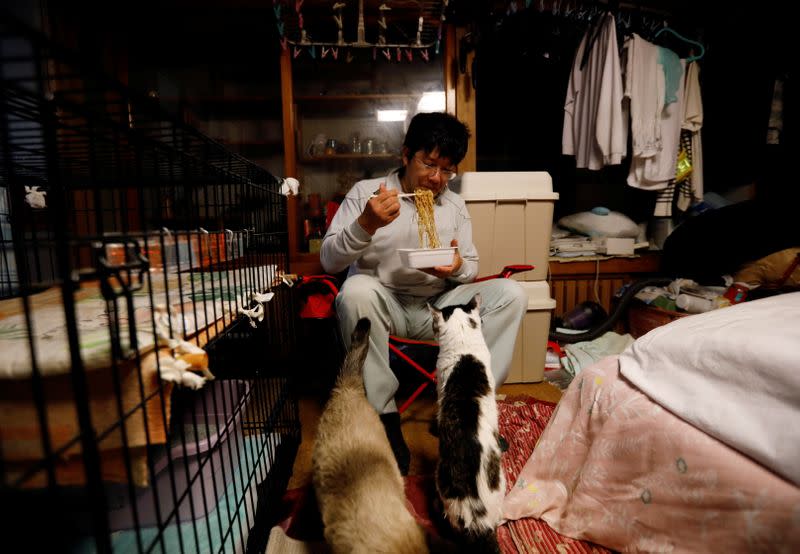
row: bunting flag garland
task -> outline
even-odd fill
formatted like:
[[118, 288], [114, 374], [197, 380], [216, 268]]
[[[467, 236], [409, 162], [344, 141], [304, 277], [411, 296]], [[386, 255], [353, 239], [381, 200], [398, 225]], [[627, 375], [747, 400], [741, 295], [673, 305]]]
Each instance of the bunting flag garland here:
[[[319, 47], [319, 60], [339, 60], [340, 47], [344, 48], [343, 61], [350, 63], [357, 57], [357, 52], [372, 49], [372, 60], [377, 62], [379, 50], [387, 62], [414, 63], [414, 51], [419, 52], [418, 60], [428, 62], [432, 54], [439, 55], [442, 38], [442, 29], [449, 0], [440, 0], [437, 8], [438, 16], [430, 16], [428, 1], [415, 14], [406, 6], [390, 7], [388, 0], [382, 0], [376, 9], [374, 5], [366, 8], [371, 12], [366, 20], [370, 28], [365, 29], [364, 3], [358, 2], [358, 38], [345, 35], [345, 30], [355, 28], [353, 17], [354, 1], [333, 0], [329, 14], [324, 16], [327, 22], [323, 25], [316, 10], [312, 19], [306, 22], [303, 10], [304, 0], [272, 0], [272, 9], [282, 51], [289, 51], [294, 59], [298, 59], [306, 51], [311, 59], [317, 59], [317, 47]], [[331, 25], [329, 17], [333, 18], [335, 26]], [[409, 16], [413, 16], [413, 29], [410, 20]], [[311, 38], [311, 34], [315, 34], [316, 40]], [[434, 31], [435, 38], [430, 40]]]

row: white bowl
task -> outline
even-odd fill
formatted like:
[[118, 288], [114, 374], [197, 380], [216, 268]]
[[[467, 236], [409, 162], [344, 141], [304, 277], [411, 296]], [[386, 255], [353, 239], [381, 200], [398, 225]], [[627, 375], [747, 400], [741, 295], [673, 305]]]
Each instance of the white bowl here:
[[454, 254], [458, 247], [442, 247], [444, 248], [426, 249], [398, 249], [401, 260], [404, 265], [411, 268], [427, 268], [452, 265]]

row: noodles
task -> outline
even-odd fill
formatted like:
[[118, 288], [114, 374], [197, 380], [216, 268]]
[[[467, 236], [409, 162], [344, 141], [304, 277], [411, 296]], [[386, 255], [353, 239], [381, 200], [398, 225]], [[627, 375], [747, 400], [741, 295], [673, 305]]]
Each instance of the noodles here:
[[419, 244], [420, 248], [426, 248], [426, 236], [427, 238], [427, 248], [439, 248], [440, 244], [434, 217], [434, 200], [432, 190], [421, 188], [415, 188], [415, 205], [418, 217], [418, 222]]

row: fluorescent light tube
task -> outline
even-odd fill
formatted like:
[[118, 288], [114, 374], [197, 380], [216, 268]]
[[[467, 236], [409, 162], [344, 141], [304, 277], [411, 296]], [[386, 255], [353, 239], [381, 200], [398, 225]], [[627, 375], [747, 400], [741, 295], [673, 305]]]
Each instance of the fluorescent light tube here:
[[407, 116], [407, 110], [377, 110], [377, 120], [380, 122], [390, 122], [405, 121]]

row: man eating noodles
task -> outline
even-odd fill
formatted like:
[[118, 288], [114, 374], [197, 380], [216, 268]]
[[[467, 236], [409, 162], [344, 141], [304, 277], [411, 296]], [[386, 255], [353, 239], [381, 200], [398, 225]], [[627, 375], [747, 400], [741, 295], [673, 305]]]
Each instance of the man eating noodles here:
[[[348, 270], [347, 277], [336, 299], [336, 309], [342, 336], [347, 343], [358, 319], [365, 317], [371, 320], [370, 347], [364, 369], [364, 382], [368, 399], [379, 413], [402, 474], [407, 474], [411, 456], [400, 429], [400, 419], [394, 398], [399, 383], [389, 366], [388, 338], [390, 334], [417, 340], [433, 340], [432, 318], [427, 303], [437, 308], [468, 303], [476, 293], [480, 293], [482, 328], [492, 356], [492, 368], [497, 387], [503, 383], [509, 371], [518, 329], [527, 308], [527, 297], [519, 284], [511, 279], [494, 279], [473, 283], [478, 273], [478, 254], [472, 240], [472, 225], [464, 200], [447, 186], [456, 176], [456, 167], [466, 154], [470, 133], [468, 127], [449, 113], [418, 113], [411, 120], [402, 146], [402, 166], [384, 177], [359, 181], [348, 192], [323, 239], [320, 256], [324, 271], [335, 274]], [[436, 232], [442, 245], [457, 246], [450, 265], [419, 269], [404, 266], [397, 251], [402, 248], [420, 248], [419, 219], [414, 197], [398, 197], [398, 193], [413, 193], [417, 188], [431, 191]]]

